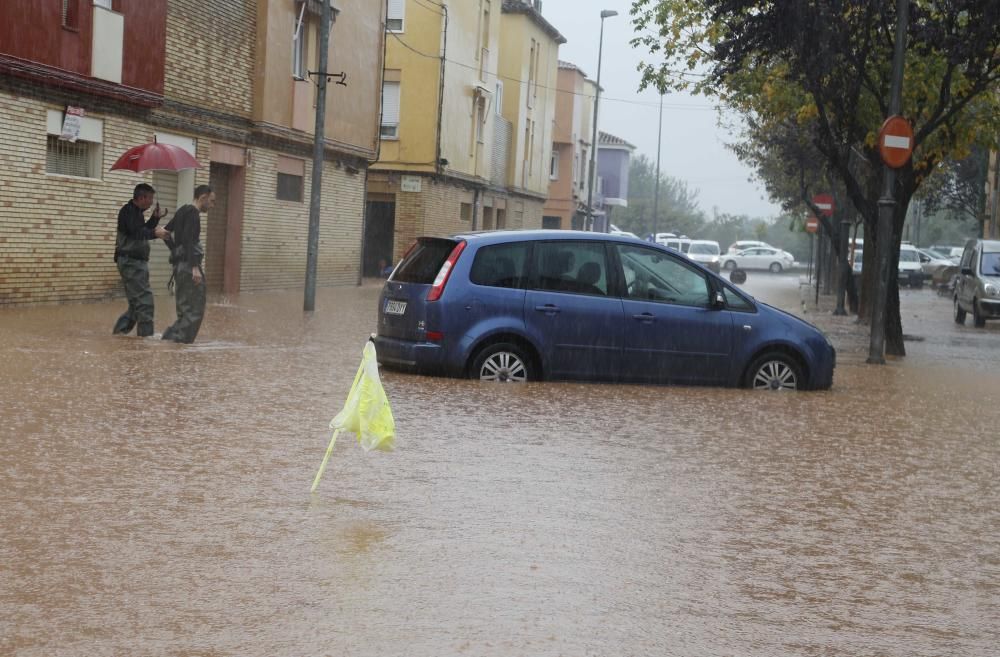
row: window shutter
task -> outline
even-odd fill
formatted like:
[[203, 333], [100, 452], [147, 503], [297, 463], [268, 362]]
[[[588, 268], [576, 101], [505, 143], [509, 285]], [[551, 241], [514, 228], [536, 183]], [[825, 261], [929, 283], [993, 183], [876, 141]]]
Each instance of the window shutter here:
[[383, 101], [382, 116], [382, 125], [390, 125], [394, 126], [399, 124], [400, 116], [400, 82], [384, 82], [382, 95]]
[[404, 17], [405, 0], [388, 0], [388, 6], [387, 19], [391, 20], [394, 19], [402, 20]]

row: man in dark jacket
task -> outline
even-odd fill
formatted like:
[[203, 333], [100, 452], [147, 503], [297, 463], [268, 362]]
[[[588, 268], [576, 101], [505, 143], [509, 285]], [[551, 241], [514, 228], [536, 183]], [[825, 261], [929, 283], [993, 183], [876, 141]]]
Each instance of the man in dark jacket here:
[[201, 218], [199, 214], [213, 209], [216, 196], [209, 185], [201, 185], [195, 189], [193, 202], [178, 209], [166, 228], [172, 235], [165, 241], [170, 248], [175, 284], [177, 321], [163, 333], [162, 339], [183, 343], [193, 343], [203, 320], [206, 301], [206, 285], [202, 263], [204, 250], [200, 241]]
[[143, 213], [153, 205], [155, 194], [154, 187], [142, 182], [134, 188], [133, 199], [121, 208], [118, 215], [116, 245], [114, 257], [125, 288], [128, 305], [127, 311], [119, 317], [112, 331], [116, 334], [128, 334], [138, 323], [137, 336], [146, 337], [153, 335], [154, 300], [149, 281], [149, 269], [148, 264], [150, 248], [147, 240], [163, 238], [168, 234], [158, 223], [167, 211], [161, 212], [158, 203], [148, 222]]

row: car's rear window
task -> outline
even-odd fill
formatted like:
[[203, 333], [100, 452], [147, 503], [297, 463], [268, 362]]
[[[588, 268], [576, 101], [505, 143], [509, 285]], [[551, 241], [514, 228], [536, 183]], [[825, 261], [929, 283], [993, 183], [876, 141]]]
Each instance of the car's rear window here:
[[525, 242], [487, 246], [479, 249], [474, 260], [470, 274], [471, 283], [484, 286], [510, 288], [522, 288], [525, 279], [527, 267], [527, 256], [529, 243]]
[[403, 283], [432, 284], [441, 268], [456, 245], [456, 241], [443, 239], [422, 238], [414, 247], [393, 273], [390, 280]]

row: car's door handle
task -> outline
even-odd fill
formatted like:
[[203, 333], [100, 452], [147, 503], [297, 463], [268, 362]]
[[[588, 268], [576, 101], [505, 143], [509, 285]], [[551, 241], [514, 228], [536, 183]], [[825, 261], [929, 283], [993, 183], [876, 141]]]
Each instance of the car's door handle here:
[[640, 321], [644, 323], [652, 323], [656, 321], [656, 317], [650, 313], [643, 313], [641, 314], [634, 314], [633, 319]]
[[547, 304], [543, 305], [539, 305], [535, 306], [535, 310], [541, 312], [551, 315], [556, 314], [560, 312], [560, 308], [552, 304]]

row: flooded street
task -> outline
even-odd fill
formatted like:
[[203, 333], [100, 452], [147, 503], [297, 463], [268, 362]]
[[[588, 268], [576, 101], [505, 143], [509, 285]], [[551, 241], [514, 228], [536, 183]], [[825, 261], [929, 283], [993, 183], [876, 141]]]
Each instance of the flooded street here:
[[[340, 438], [317, 494], [308, 491], [329, 438], [327, 424], [342, 406], [376, 316], [377, 283], [358, 288], [319, 289], [314, 316], [303, 317], [301, 291], [243, 296], [209, 305], [198, 344], [186, 346], [109, 335], [124, 302], [0, 310], [0, 655], [22, 657], [149, 655], [232, 656], [659, 655], [988, 657], [1000, 647], [1000, 403], [1000, 322], [977, 329], [952, 323], [950, 301], [925, 288], [901, 293], [909, 357], [880, 368], [864, 365], [867, 348], [850, 318], [823, 318], [839, 351], [832, 391], [775, 395], [728, 389], [548, 383], [504, 385], [383, 373], [396, 420], [397, 451], [367, 454], [348, 436]], [[801, 312], [797, 277], [754, 275], [745, 288], [767, 301]], [[172, 298], [158, 297], [156, 331], [173, 321]]]

